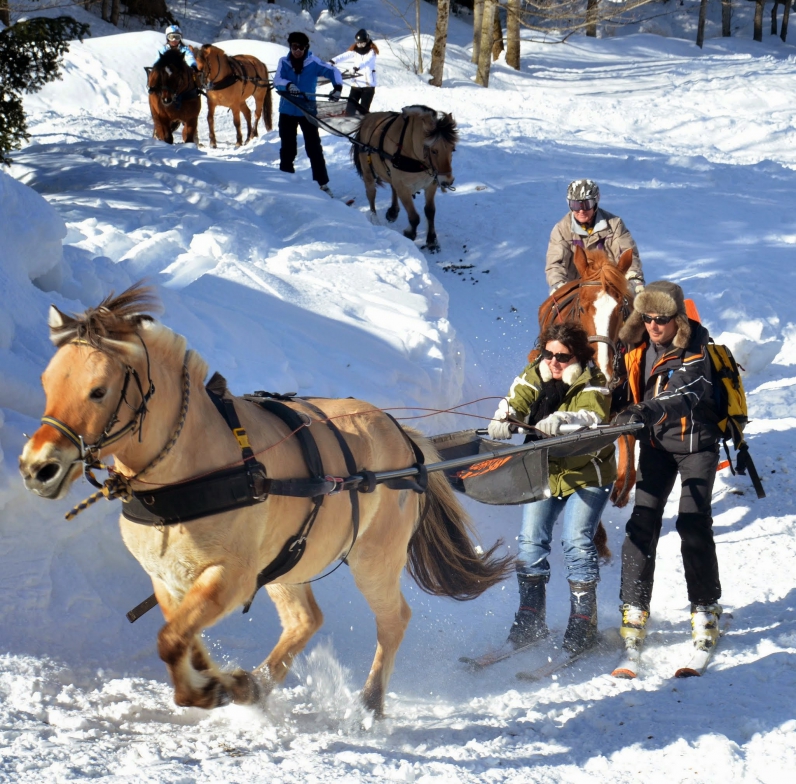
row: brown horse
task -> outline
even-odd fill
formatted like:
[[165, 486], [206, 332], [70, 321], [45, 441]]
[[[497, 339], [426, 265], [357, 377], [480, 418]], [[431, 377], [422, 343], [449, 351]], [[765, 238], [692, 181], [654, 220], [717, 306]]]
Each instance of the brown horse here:
[[[263, 113], [266, 131], [272, 131], [272, 99], [267, 66], [252, 55], [227, 56], [220, 48], [205, 43], [199, 50], [192, 47], [203, 82], [207, 100], [208, 110], [207, 119], [211, 146], [215, 148], [214, 115], [216, 106], [231, 108], [236, 134], [236, 147], [243, 145], [240, 117], [242, 111], [247, 124], [246, 144], [253, 137], [258, 137], [258, 124]], [[245, 101], [253, 95], [255, 104], [255, 117], [252, 125], [251, 112]]]
[[[539, 309], [540, 331], [554, 321], [572, 321], [580, 323], [589, 336], [590, 342], [596, 343], [596, 363], [603, 373], [612, 389], [620, 385], [625, 374], [624, 363], [618, 340], [619, 331], [632, 310], [633, 295], [630, 290], [625, 275], [632, 262], [632, 249], [622, 253], [617, 263], [613, 263], [603, 249], [585, 249], [576, 245], [573, 251], [573, 260], [580, 276], [577, 280], [569, 282], [552, 293]], [[630, 493], [635, 483], [634, 451], [635, 439], [629, 435], [619, 437], [618, 477], [613, 488], [611, 499], [616, 507], [624, 507], [628, 502]], [[605, 530], [601, 522], [595, 535], [595, 543], [602, 558], [611, 558]]]
[[170, 144], [173, 144], [173, 133], [181, 122], [183, 125], [183, 142], [198, 144], [197, 124], [201, 105], [201, 100], [195, 84], [193, 70], [187, 65], [181, 52], [168, 49], [158, 60], [153, 67], [146, 69], [150, 108], [154, 124], [155, 137]]
[[452, 158], [458, 138], [456, 123], [451, 114], [439, 113], [427, 106], [408, 106], [400, 112], [382, 112], [370, 113], [363, 119], [352, 146], [351, 154], [358, 173], [364, 180], [373, 222], [377, 222], [375, 200], [377, 186], [389, 181], [392, 191], [392, 203], [385, 216], [389, 222], [394, 222], [400, 213], [399, 199], [407, 213], [410, 226], [403, 233], [410, 239], [415, 240], [420, 219], [413, 202], [413, 194], [425, 190], [425, 212], [428, 228], [425, 247], [432, 253], [440, 250], [434, 225], [435, 211], [434, 198], [438, 186], [444, 191], [453, 185]]
[[[412, 440], [429, 462], [440, 459], [428, 440], [415, 431], [403, 430], [378, 408], [354, 399], [299, 400], [289, 404], [311, 428], [327, 476], [310, 473], [297, 436], [282, 419], [253, 402], [230, 395], [222, 378], [214, 377], [215, 402], [202, 386], [208, 369], [202, 357], [186, 347], [186, 339], [144, 314], [155, 301], [147, 288], [136, 286], [75, 318], [50, 308], [50, 333], [57, 350], [41, 378], [47, 401], [42, 425], [25, 445], [19, 464], [27, 488], [45, 499], [62, 499], [85, 465], [114, 456], [112, 479], [123, 498], [138, 491], [141, 504], [155, 504], [154, 494], [191, 479], [203, 482], [220, 469], [241, 473], [246, 443], [264, 468], [264, 482], [251, 504], [172, 524], [134, 522], [123, 515], [119, 523], [125, 544], [149, 574], [166, 622], [158, 634], [158, 650], [170, 673], [177, 705], [211, 708], [230, 702], [251, 703], [284, 679], [292, 662], [323, 622], [308, 581], [343, 557], [376, 617], [377, 651], [362, 695], [366, 706], [381, 716], [387, 685], [411, 612], [400, 590], [401, 573], [405, 566], [424, 591], [461, 600], [475, 598], [513, 571], [513, 559], [480, 552], [472, 543], [470, 525], [443, 473], [429, 473], [426, 494], [377, 484], [364, 494], [345, 492], [311, 498], [279, 493], [277, 487], [320, 480], [333, 487], [350, 473], [349, 460], [360, 470], [382, 471], [409, 467], [418, 461]], [[284, 627], [276, 646], [255, 672], [221, 672], [201, 642], [201, 632], [254, 597], [260, 571], [285, 552], [287, 541], [301, 533], [306, 549], [298, 563], [266, 585]], [[218, 410], [232, 406], [239, 420], [235, 436]], [[213, 493], [191, 484], [190, 500], [198, 493], [217, 499], [221, 485]]]

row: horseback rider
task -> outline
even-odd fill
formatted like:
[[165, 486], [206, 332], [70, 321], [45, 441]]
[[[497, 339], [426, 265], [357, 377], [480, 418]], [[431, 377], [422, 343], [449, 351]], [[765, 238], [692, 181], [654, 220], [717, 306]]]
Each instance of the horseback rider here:
[[551, 294], [566, 283], [576, 280], [579, 276], [573, 261], [573, 247], [578, 244], [585, 249], [596, 247], [604, 250], [615, 264], [623, 251], [632, 248], [633, 260], [626, 274], [632, 293], [636, 294], [644, 288], [643, 272], [636, 243], [621, 218], [598, 207], [600, 196], [599, 186], [593, 180], [579, 179], [570, 183], [567, 190], [567, 200], [570, 212], [557, 223], [551, 233], [546, 259], [545, 274]]
[[619, 334], [631, 348], [625, 358], [633, 404], [617, 415], [613, 424], [644, 423], [645, 429], [641, 431], [635, 504], [627, 526], [622, 551], [621, 587], [622, 637], [627, 641], [640, 643], [644, 638], [653, 586], [656, 554], [665, 507], [679, 475], [681, 491], [675, 527], [681, 539], [681, 551], [691, 612], [694, 645], [709, 649], [718, 640], [721, 590], [712, 516], [712, 491], [719, 460], [719, 417], [713, 389], [711, 362], [706, 347], [710, 339], [706, 328], [688, 317], [682, 287], [669, 281], [653, 281], [634, 301], [634, 312]]
[[333, 90], [329, 97], [333, 100], [340, 100], [342, 88], [342, 74], [334, 67], [328, 65], [311, 53], [309, 39], [303, 32], [295, 31], [288, 35], [289, 54], [280, 58], [274, 76], [274, 87], [281, 96], [279, 109], [280, 171], [294, 173], [294, 163], [297, 152], [297, 129], [301, 127], [306, 152], [311, 164], [312, 176], [322, 190], [332, 197], [328, 184], [329, 180], [318, 129], [306, 116], [296, 103], [303, 104], [310, 113], [315, 105], [315, 95], [319, 76], [327, 78], [333, 83]]
[[196, 72], [198, 72], [197, 62], [189, 46], [183, 43], [181, 29], [176, 25], [171, 25], [166, 28], [165, 32], [166, 42], [158, 51], [159, 57], [171, 50], [178, 51], [182, 53], [186, 63]]
[[[596, 586], [599, 579], [598, 555], [594, 541], [595, 532], [616, 476], [615, 449], [612, 443], [596, 453], [548, 460], [550, 497], [524, 505], [516, 566], [520, 596], [520, 605], [507, 640], [514, 648], [524, 647], [547, 635], [546, 616], [546, 585], [550, 576], [549, 558], [555, 520], [563, 513], [562, 541], [570, 588], [571, 612], [562, 647], [573, 653], [579, 653], [597, 643], [597, 611]], [[593, 363], [594, 350], [584, 329], [573, 321], [548, 325], [539, 337], [540, 354], [513, 383], [507, 396], [503, 398], [487, 430], [492, 439], [510, 439], [512, 421], [525, 423], [550, 436], [558, 435], [562, 423], [588, 426], [606, 423], [610, 415], [611, 396], [602, 373]]]
[[376, 57], [379, 53], [379, 49], [372, 41], [366, 29], [361, 29], [356, 33], [355, 42], [348, 50], [330, 60], [333, 65], [338, 66], [345, 64], [352, 64], [353, 76], [350, 81], [351, 86], [346, 111], [347, 116], [356, 116], [357, 112], [364, 115], [369, 112], [377, 84], [376, 71]]

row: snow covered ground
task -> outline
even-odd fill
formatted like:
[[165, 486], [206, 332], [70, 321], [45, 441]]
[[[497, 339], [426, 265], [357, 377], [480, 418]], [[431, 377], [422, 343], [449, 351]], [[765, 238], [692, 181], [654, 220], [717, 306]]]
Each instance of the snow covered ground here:
[[[433, 89], [403, 66], [413, 46], [378, 0], [360, 0], [335, 20], [322, 14], [316, 35], [331, 54], [344, 49], [360, 25], [395, 36], [383, 48], [374, 110], [423, 103], [455, 114], [462, 136], [454, 161], [457, 191], [438, 196], [437, 228], [443, 252], [430, 257], [400, 234], [406, 222], [373, 227], [343, 139], [323, 137], [333, 190], [357, 198], [352, 208], [317, 191], [301, 151], [296, 176], [279, 173], [276, 133], [235, 151], [229, 117], [217, 116], [218, 150], [154, 142], [141, 69], [152, 62], [162, 36], [147, 31], [116, 33], [98, 23], [101, 36], [71, 47], [64, 79], [26, 100], [33, 139], [0, 182], [0, 598], [0, 782], [274, 782], [783, 782], [796, 767], [796, 511], [793, 500], [796, 320], [796, 218], [791, 214], [796, 185], [796, 49], [773, 38], [708, 39], [702, 52], [689, 40], [637, 34], [548, 45], [524, 43], [520, 73], [496, 64], [488, 91], [473, 85], [466, 24], [453, 19], [444, 89]], [[565, 212], [565, 185], [581, 175], [600, 182], [604, 207], [623, 216], [638, 242], [648, 281], [665, 277], [681, 282], [716, 339], [729, 344], [748, 372], [751, 448], [769, 497], [755, 501], [748, 478], [721, 474], [715, 490], [714, 513], [725, 605], [734, 612], [734, 624], [704, 679], [672, 680], [689, 646], [688, 608], [671, 501], [659, 550], [647, 669], [634, 683], [609, 678], [616, 652], [598, 652], [544, 684], [520, 683], [513, 675], [540, 661], [532, 653], [472, 676], [456, 660], [503, 640], [517, 604], [513, 582], [465, 605], [429, 597], [405, 581], [414, 614], [392, 679], [385, 722], [372, 723], [357, 704], [376, 640], [371, 615], [344, 568], [315, 586], [327, 623], [281, 688], [260, 708], [227, 707], [211, 713], [175, 708], [155, 646], [158, 610], [130, 626], [123, 613], [151, 592], [146, 576], [122, 546], [112, 505], [96, 505], [68, 524], [61, 515], [91, 491], [81, 483], [64, 502], [48, 503], [25, 494], [14, 461], [44, 407], [38, 377], [51, 354], [45, 324], [48, 304], [76, 312], [145, 275], [159, 286], [166, 323], [181, 332], [237, 392], [261, 389], [364, 398], [379, 405], [441, 408], [504, 394], [536, 335], [536, 310], [545, 294], [543, 259], [550, 228]], [[256, 667], [276, 640], [279, 621], [263, 594], [247, 616], [232, 616], [205, 635], [212, 653], [227, 666]], [[467, 503], [485, 543], [502, 535], [513, 548], [521, 511]], [[228, 23], [204, 0], [186, 6], [183, 29], [192, 41], [215, 40]], [[604, 566], [599, 592], [602, 628], [617, 626], [619, 563]], [[563, 562], [555, 551], [549, 622], [561, 633], [567, 614]], [[258, 55], [272, 67], [284, 49], [258, 33], [258, 41], [238, 37], [224, 46]], [[419, 421], [428, 432], [445, 432], [478, 420], [445, 416]], [[605, 518], [615, 552], [629, 511], [609, 509]], [[257, 5], [227, 4], [238, 21], [256, 20]], [[465, 410], [488, 416], [495, 406], [490, 399]], [[432, 32], [433, 9], [424, 7], [424, 30]]]

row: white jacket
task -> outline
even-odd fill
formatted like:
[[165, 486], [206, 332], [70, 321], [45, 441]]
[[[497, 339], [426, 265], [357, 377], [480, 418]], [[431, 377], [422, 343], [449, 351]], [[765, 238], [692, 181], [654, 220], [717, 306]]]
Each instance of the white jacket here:
[[376, 68], [376, 54], [371, 48], [364, 56], [353, 50], [346, 51], [335, 57], [330, 61], [336, 66], [340, 66], [344, 65], [349, 66], [346, 70], [350, 70], [355, 74], [354, 78], [345, 80], [351, 85], [358, 87], [377, 87]]

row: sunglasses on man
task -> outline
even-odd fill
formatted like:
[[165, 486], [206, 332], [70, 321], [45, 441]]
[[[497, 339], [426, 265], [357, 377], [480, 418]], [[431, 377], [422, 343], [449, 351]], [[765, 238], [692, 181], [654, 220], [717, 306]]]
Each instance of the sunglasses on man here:
[[541, 352], [542, 359], [548, 361], [555, 359], [558, 363], [565, 364], [569, 363], [573, 356], [573, 354], [565, 353], [557, 353], [551, 352], [544, 348]]
[[568, 202], [570, 210], [574, 212], [581, 211], [588, 211], [594, 209], [597, 205], [597, 201], [594, 199], [586, 199], [584, 200], [569, 200]]
[[292, 43], [289, 48], [293, 51], [300, 51], [298, 52], [304, 51], [306, 47], [300, 44], [296, 43]]
[[641, 317], [644, 323], [647, 324], [654, 322], [655, 324], [660, 326], [664, 326], [670, 323], [676, 316], [651, 316], [647, 314], [641, 314]]

